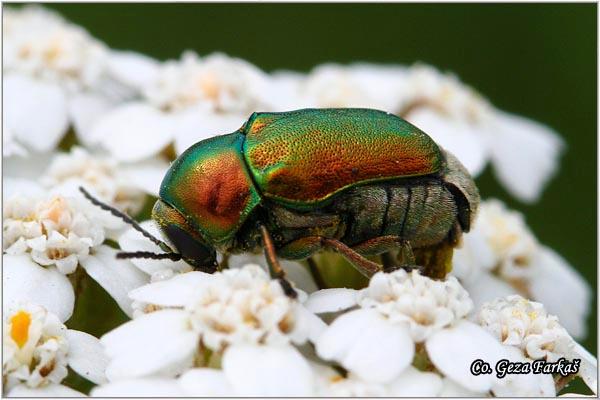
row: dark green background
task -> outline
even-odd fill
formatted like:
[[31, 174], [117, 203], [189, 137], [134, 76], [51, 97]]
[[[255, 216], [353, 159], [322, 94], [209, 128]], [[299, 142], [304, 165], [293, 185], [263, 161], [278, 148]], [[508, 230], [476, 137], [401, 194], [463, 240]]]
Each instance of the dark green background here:
[[[586, 277], [596, 290], [596, 268], [597, 262], [596, 221], [597, 192], [596, 183], [597, 37], [596, 4], [158, 4], [59, 4], [50, 6], [113, 48], [138, 51], [160, 59], [178, 58], [183, 50], [192, 49], [203, 55], [217, 50], [243, 58], [268, 71], [285, 68], [306, 71], [317, 64], [329, 61], [344, 63], [355, 61], [410, 64], [421, 61], [455, 73], [486, 96], [499, 108], [526, 116], [553, 126], [565, 139], [569, 148], [562, 160], [560, 172], [547, 188], [540, 203], [529, 206], [514, 200], [498, 185], [489, 169], [477, 180], [484, 197], [498, 197], [525, 213], [528, 222], [540, 241], [554, 248], [573, 264]], [[588, 338], [583, 344], [596, 355], [596, 311], [594, 307]]]

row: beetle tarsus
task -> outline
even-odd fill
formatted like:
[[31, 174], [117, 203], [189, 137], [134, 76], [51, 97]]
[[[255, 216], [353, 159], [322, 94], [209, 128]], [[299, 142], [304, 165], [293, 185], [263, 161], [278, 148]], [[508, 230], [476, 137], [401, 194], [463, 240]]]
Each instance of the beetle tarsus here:
[[293, 299], [296, 299], [298, 295], [297, 294], [288, 280], [284, 278], [279, 278], [277, 279], [281, 286], [286, 296], [287, 296]]

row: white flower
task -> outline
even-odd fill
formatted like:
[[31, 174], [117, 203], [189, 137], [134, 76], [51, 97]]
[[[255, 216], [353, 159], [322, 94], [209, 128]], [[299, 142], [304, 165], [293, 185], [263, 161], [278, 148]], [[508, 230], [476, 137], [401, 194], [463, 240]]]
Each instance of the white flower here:
[[322, 397], [384, 397], [389, 394], [385, 384], [373, 382], [369, 382], [362, 379], [354, 374], [350, 373], [345, 377], [341, 375], [333, 369], [319, 364], [313, 364], [313, 368], [315, 372], [316, 383], [317, 387], [317, 396]]
[[[301, 363], [302, 368], [298, 369], [287, 360], [276, 356], [280, 349], [268, 347], [261, 349], [253, 347], [245, 349], [237, 356], [232, 352], [234, 358], [242, 356], [246, 362], [238, 365], [229, 361], [233, 358], [228, 355], [228, 361], [223, 360], [223, 369], [207, 368], [191, 368], [177, 378], [151, 377], [115, 381], [95, 387], [92, 391], [92, 396], [109, 397], [133, 396], [138, 397], [218, 397], [251, 396], [265, 397], [270, 396], [305, 396], [314, 395], [314, 375], [309, 366]], [[245, 350], [261, 352], [258, 354], [242, 354]], [[252, 357], [260, 357], [261, 362], [255, 364]]]
[[588, 284], [563, 258], [547, 247], [540, 244], [527, 226], [522, 214], [508, 209], [503, 203], [495, 198], [481, 202], [477, 220], [472, 231], [465, 235], [463, 247], [455, 250], [453, 261], [453, 272], [462, 282], [477, 306], [495, 298], [517, 293], [543, 303], [549, 311], [559, 316], [563, 325], [575, 337], [582, 337], [586, 331], [586, 319], [590, 310], [591, 290]]
[[56, 13], [36, 6], [17, 9], [6, 9], [3, 18], [4, 94], [6, 102], [3, 126], [10, 134], [4, 137], [4, 155], [25, 155], [25, 148], [38, 153], [53, 150], [69, 127], [74, 126], [77, 137], [86, 145], [95, 145], [88, 137], [93, 124], [103, 114], [114, 108], [122, 101], [139, 95], [140, 85], [152, 77], [152, 73], [157, 67], [156, 62], [150, 58], [130, 52], [112, 52], [103, 44], [91, 37], [85, 30], [66, 21]]
[[33, 151], [42, 152], [53, 149], [69, 127], [69, 95], [86, 90], [96, 85], [100, 77], [106, 51], [103, 45], [92, 38], [81, 28], [68, 23], [57, 14], [39, 7], [26, 7], [17, 10], [5, 9], [3, 29], [3, 53], [4, 91], [6, 107], [4, 117], [5, 126], [12, 132], [12, 138]]
[[10, 396], [19, 393], [33, 395], [29, 390], [48, 387], [52, 387], [56, 394], [68, 392], [60, 383], [67, 375], [67, 365], [87, 379], [95, 383], [102, 383], [106, 381], [104, 374], [106, 363], [99, 340], [85, 333], [67, 329], [54, 314], [48, 312], [42, 307], [31, 304], [26, 304], [8, 313], [3, 322], [3, 371], [4, 393]]
[[73, 273], [80, 260], [88, 256], [92, 248], [101, 244], [104, 240], [104, 231], [98, 221], [93, 220], [77, 208], [77, 200], [57, 196], [49, 199], [42, 199], [38, 200], [16, 196], [8, 200], [4, 206], [3, 239], [3, 247], [8, 254], [16, 255], [28, 252], [34, 261], [45, 266], [55, 265], [63, 274]]
[[266, 75], [257, 68], [244, 60], [228, 57], [219, 53], [212, 54], [202, 59], [192, 52], [185, 52], [180, 61], [171, 61], [164, 64], [161, 68], [156, 80], [145, 88], [145, 95], [153, 105], [164, 110], [182, 110], [191, 106], [206, 105], [214, 112], [223, 113], [248, 113], [264, 106], [266, 97], [264, 90], [268, 84]]
[[230, 344], [246, 343], [270, 345], [281, 345], [296, 341], [303, 344], [309, 333], [303, 331], [298, 303], [283, 294], [281, 286], [277, 280], [269, 280], [264, 270], [257, 266], [250, 266], [240, 270], [229, 270], [214, 276], [209, 285], [205, 286], [196, 300], [187, 305], [191, 323], [194, 329], [202, 333], [203, 344], [212, 350], [219, 350]]
[[145, 75], [146, 79], [139, 85], [143, 98], [116, 107], [96, 121], [86, 140], [101, 145], [120, 161], [136, 161], [157, 154], [174, 141], [177, 154], [182, 152], [195, 142], [220, 134], [230, 133], [239, 128], [252, 112], [259, 110], [268, 110], [276, 107], [270, 103], [269, 94], [270, 82], [261, 70], [242, 60], [228, 57], [218, 53], [200, 59], [195, 53], [185, 52], [180, 60], [168, 61]]
[[430, 372], [422, 372], [411, 366], [404, 370], [400, 376], [388, 384], [366, 381], [362, 379], [353, 373], [349, 373], [344, 377], [331, 368], [316, 364], [312, 364], [316, 375], [317, 391], [317, 395], [324, 397], [431, 397], [438, 396], [442, 387], [442, 379], [438, 374]]
[[[193, 367], [221, 365], [234, 390], [239, 393], [256, 393], [248, 387], [252, 381], [256, 390], [260, 392], [262, 372], [269, 371], [265, 376], [273, 376], [274, 371], [296, 377], [298, 381], [282, 386], [268, 396], [277, 393], [302, 392], [298, 385], [305, 387], [309, 381], [310, 369], [306, 361], [291, 344], [304, 344], [308, 338], [315, 338], [323, 327], [323, 322], [303, 308], [301, 304], [285, 295], [278, 281], [273, 280], [258, 266], [250, 265], [243, 268], [208, 274], [200, 272], [188, 272], [141, 287], [131, 292], [131, 298], [148, 306], [145, 313], [101, 337], [111, 361], [106, 373], [110, 380], [146, 377], [152, 375], [175, 376]], [[148, 347], [153, 347], [156, 351], [148, 352]]]
[[[556, 391], [554, 379], [551, 374], [535, 374], [532, 372], [524, 374], [508, 374], [504, 377], [501, 385], [496, 385], [491, 389], [496, 397], [512, 397], [516, 396], [523, 397], [556, 397]], [[507, 354], [507, 358], [510, 362], [531, 363], [533, 360], [524, 356], [523, 352], [519, 349], [511, 346], [504, 346]]]
[[[408, 273], [402, 269], [391, 273], [378, 273], [371, 280], [369, 287], [357, 292], [355, 303], [361, 308], [341, 314], [316, 340], [317, 354], [325, 360], [334, 360], [362, 379], [371, 382], [392, 383], [412, 363], [415, 355], [415, 343], [425, 342], [425, 355], [437, 369], [461, 385], [476, 392], [488, 391], [497, 380], [493, 376], [485, 375], [473, 376], [470, 372], [470, 364], [477, 358], [485, 358], [492, 361], [502, 358], [504, 352], [501, 345], [491, 336], [478, 326], [464, 319], [473, 306], [467, 294], [454, 277], [450, 277], [444, 281], [435, 281], [421, 275], [416, 271]], [[321, 311], [333, 311], [341, 309], [334, 299], [339, 296], [343, 305], [350, 305], [347, 290], [343, 292], [330, 292], [326, 297], [317, 292], [311, 295], [307, 303], [312, 309], [317, 308]], [[417, 357], [422, 357], [420, 349]]]
[[406, 68], [401, 66], [385, 66], [358, 63], [347, 66], [332, 64], [324, 64], [313, 69], [297, 89], [297, 96], [300, 103], [298, 108], [307, 107], [361, 107], [374, 108], [390, 112], [396, 112], [404, 100], [406, 89]]
[[92, 86], [100, 73], [98, 62], [106, 50], [104, 46], [90, 37], [88, 33], [80, 27], [70, 24], [57, 14], [39, 7], [26, 7], [18, 10], [7, 9], [4, 18], [4, 34], [5, 46], [3, 50], [5, 71], [14, 71], [49, 80], [64, 82], [71, 87]]
[[[95, 193], [99, 199], [113, 205], [129, 214], [134, 215], [140, 211], [145, 201], [145, 192], [156, 195], [163, 177], [169, 165], [158, 160], [152, 162], [148, 160], [145, 164], [146, 171], [140, 171], [145, 167], [138, 164], [121, 164], [108, 156], [90, 154], [87, 150], [81, 147], [73, 147], [69, 153], [57, 153], [39, 181], [47, 187], [63, 193], [78, 194], [78, 186], [83, 186]], [[143, 175], [150, 175], [145, 180]]]
[[371, 280], [368, 287], [358, 293], [357, 303], [361, 308], [374, 308], [392, 323], [407, 322], [412, 339], [416, 342], [422, 342], [437, 331], [464, 317], [471, 311], [473, 304], [467, 293], [460, 285], [456, 279], [451, 277], [443, 282], [434, 281], [415, 272], [408, 274], [404, 270], [398, 273], [386, 274], [376, 274]]
[[560, 324], [557, 317], [547, 313], [542, 304], [527, 300], [517, 295], [513, 295], [484, 304], [479, 312], [478, 317], [479, 324], [491, 333], [503, 343], [521, 349], [526, 357], [533, 360], [542, 359], [553, 362], [563, 357], [569, 360], [576, 358], [582, 359], [580, 374], [586, 383], [593, 391], [597, 391], [597, 360], [577, 344]]
[[[80, 265], [115, 299], [126, 313], [132, 314], [131, 302], [126, 296], [130, 290], [147, 282], [148, 277], [128, 262], [116, 259], [116, 250], [103, 243], [106, 237], [122, 226], [122, 222], [108, 213], [92, 205], [84, 197], [72, 198], [51, 194], [47, 197], [27, 196], [16, 193], [4, 203], [3, 216], [3, 249], [7, 254], [15, 257], [5, 259], [5, 270], [11, 271], [11, 280], [5, 280], [4, 289], [14, 293], [9, 302], [28, 300], [33, 301], [42, 299], [51, 303], [40, 303], [67, 319], [71, 315], [73, 304], [73, 292], [54, 273], [71, 274]], [[55, 303], [51, 298], [31, 291], [24, 291], [22, 285], [28, 286], [46, 279], [49, 275], [53, 276], [56, 285], [54, 289], [59, 291], [64, 302]], [[21, 256], [29, 256], [36, 264], [29, 263]], [[27, 267], [28, 275], [18, 270]]]
[[517, 295], [512, 295], [483, 305], [478, 315], [479, 323], [496, 337], [504, 344], [515, 346], [523, 350], [526, 356], [532, 359], [545, 359], [549, 361], [554, 361], [570, 352], [569, 348], [572, 344], [572, 339], [564, 328], [560, 325], [557, 317], [547, 314], [542, 304], [527, 300]]
[[522, 117], [515, 116], [495, 109], [482, 97], [452, 75], [440, 73], [432, 67], [419, 65], [409, 69], [403, 105], [397, 113], [426, 132], [443, 147], [455, 154], [473, 175], [478, 175], [487, 163], [491, 161], [497, 176], [503, 185], [515, 196], [524, 202], [533, 202], [538, 199], [545, 184], [556, 171], [559, 157], [564, 147], [562, 140], [552, 129]]

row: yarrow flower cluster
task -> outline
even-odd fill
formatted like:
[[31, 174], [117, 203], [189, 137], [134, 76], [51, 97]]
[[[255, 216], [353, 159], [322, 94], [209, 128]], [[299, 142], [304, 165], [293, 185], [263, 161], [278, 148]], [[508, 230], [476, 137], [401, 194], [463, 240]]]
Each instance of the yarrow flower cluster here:
[[[573, 376], [472, 374], [471, 363], [480, 358], [493, 365], [500, 359], [522, 362], [582, 359], [578, 376], [597, 394], [597, 360], [573, 339], [585, 337], [592, 289], [562, 257], [538, 241], [521, 215], [494, 198], [483, 201], [476, 221], [452, 259], [453, 271], [445, 279], [433, 280], [417, 269], [380, 272], [353, 290], [320, 275], [337, 255], [325, 254], [312, 264], [280, 260], [297, 297], [286, 296], [279, 280], [272, 278], [261, 254], [218, 254], [219, 269], [214, 275], [196, 271], [186, 262], [160, 258], [165, 250], [109, 212], [91, 204], [80, 191], [80, 186], [103, 202], [132, 216], [145, 231], [175, 248], [148, 217], [170, 162], [197, 141], [238, 130], [253, 112], [319, 107], [368, 107], [382, 110], [404, 118], [426, 132], [443, 148], [456, 155], [475, 178], [490, 164], [501, 184], [520, 201], [534, 203], [557, 168], [564, 144], [554, 130], [531, 120], [503, 112], [455, 76], [426, 65], [322, 64], [307, 73], [278, 71], [268, 73], [242, 59], [219, 53], [201, 55], [185, 50], [179, 59], [159, 61], [135, 52], [115, 51], [55, 13], [38, 6], [4, 10], [3, 39], [3, 168], [3, 395], [33, 397], [98, 396], [102, 397], [345, 396], [431, 397], [436, 396], [555, 396]], [[89, 313], [107, 325], [89, 330], [100, 338], [75, 329]], [[71, 370], [94, 385], [90, 393], [66, 379]], [[89, 302], [92, 279], [106, 292]], [[117, 259], [119, 251], [136, 252], [151, 258]]]
[[479, 313], [479, 323], [493, 334], [504, 344], [515, 346], [524, 351], [526, 356], [532, 359], [545, 359], [549, 361], [555, 361], [561, 356], [568, 355], [571, 351], [570, 347], [574, 342], [564, 328], [560, 325], [557, 317], [547, 314], [542, 304], [529, 301], [517, 295], [513, 295], [506, 298], [500, 298], [484, 305]]
[[21, 397], [58, 396], [78, 397], [84, 395], [61, 384], [68, 374], [67, 365], [86, 379], [98, 384], [105, 382], [104, 372], [106, 360], [98, 340], [87, 333], [66, 329], [57, 316], [34, 304], [22, 304], [19, 308], [5, 314], [3, 322], [3, 376], [4, 390], [8, 395]]
[[87, 257], [93, 247], [100, 245], [104, 240], [104, 230], [98, 221], [93, 221], [75, 205], [76, 200], [57, 196], [49, 199], [31, 200], [20, 197], [14, 197], [8, 200], [4, 207], [3, 236], [3, 246], [7, 254], [15, 255], [30, 253], [33, 260], [38, 263], [45, 266], [55, 265], [62, 274], [69, 274], [73, 272], [79, 263], [80, 259]]
[[572, 338], [560, 324], [556, 316], [548, 314], [542, 304], [527, 300], [517, 295], [512, 295], [505, 298], [499, 298], [483, 305], [477, 317], [479, 324], [504, 344], [516, 347], [522, 351], [524, 356], [532, 360], [542, 359], [553, 363], [561, 358], [573, 359], [577, 358], [581, 359], [580, 375], [589, 387], [593, 388], [597, 386], [597, 363], [596, 358], [592, 356], [578, 344]]
[[115, 259], [116, 250], [105, 243], [105, 239], [117, 237], [123, 228], [123, 222], [108, 213], [92, 205], [79, 194], [78, 197], [64, 196], [58, 193], [44, 193], [41, 186], [26, 182], [11, 182], [8, 192], [12, 192], [4, 204], [3, 213], [3, 228], [4, 272], [3, 289], [7, 297], [5, 308], [23, 301], [36, 301], [65, 321], [72, 315], [74, 304], [74, 288], [65, 275], [74, 274], [79, 266], [110, 293], [126, 313], [132, 313], [131, 302], [126, 295], [130, 290], [148, 281], [148, 277], [129, 262]]
[[489, 199], [481, 203], [476, 224], [473, 230], [464, 236], [464, 245], [455, 251], [453, 262], [454, 268], [452, 273], [456, 275], [467, 289], [477, 306], [498, 297], [516, 293], [543, 303], [549, 311], [559, 316], [562, 324], [574, 337], [581, 337], [586, 331], [585, 320], [591, 299], [591, 289], [582, 277], [574, 273], [572, 267], [561, 257], [551, 249], [541, 244], [527, 226], [523, 215], [506, 207], [503, 203], [495, 199]]
[[407, 322], [414, 341], [419, 342], [424, 340], [437, 330], [449, 325], [454, 321], [465, 317], [472, 310], [472, 303], [468, 295], [455, 278], [451, 277], [446, 282], [433, 281], [415, 272], [409, 274], [403, 271], [392, 274], [378, 274], [371, 279], [369, 286], [358, 294], [357, 303], [363, 308], [372, 308], [394, 323]]
[[[318, 334], [324, 323], [304, 309], [302, 305], [286, 296], [278, 282], [269, 278], [265, 271], [255, 265], [249, 265], [241, 269], [233, 269], [211, 275], [200, 272], [188, 272], [164, 281], [155, 282], [132, 291], [130, 295], [135, 300], [145, 304], [144, 313], [139, 313], [136, 318], [104, 336], [101, 340], [111, 361], [107, 369], [107, 377], [112, 381], [158, 375], [174, 377], [191, 368], [212, 368], [222, 365], [222, 374], [237, 395], [244, 393], [244, 385], [254, 377], [264, 383], [268, 376], [257, 377], [280, 364], [281, 374], [288, 373], [300, 379], [280, 393], [299, 394], [308, 386], [309, 365], [294, 346], [304, 344], [309, 338]], [[157, 343], [163, 343], [158, 350], [149, 353], [147, 349]], [[252, 373], [247, 371], [252, 364]]]

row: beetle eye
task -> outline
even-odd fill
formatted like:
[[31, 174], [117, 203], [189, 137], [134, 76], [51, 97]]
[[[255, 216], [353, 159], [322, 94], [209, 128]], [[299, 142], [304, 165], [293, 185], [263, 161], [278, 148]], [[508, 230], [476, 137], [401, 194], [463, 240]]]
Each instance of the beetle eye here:
[[216, 253], [214, 249], [191, 236], [184, 230], [173, 224], [170, 224], [165, 227], [165, 233], [180, 253], [185, 261], [189, 263], [193, 266], [207, 272], [214, 271], [216, 264]]

